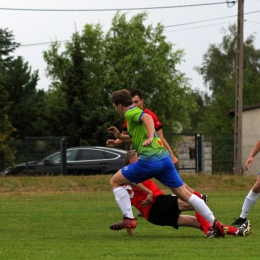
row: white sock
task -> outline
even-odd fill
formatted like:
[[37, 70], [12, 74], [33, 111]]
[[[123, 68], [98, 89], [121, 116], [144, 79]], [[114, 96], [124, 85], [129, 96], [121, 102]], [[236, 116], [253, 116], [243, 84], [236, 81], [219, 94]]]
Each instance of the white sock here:
[[260, 195], [253, 192], [252, 191], [251, 189], [250, 191], [246, 197], [244, 201], [244, 203], [242, 207], [242, 211], [240, 217], [241, 218], [246, 218], [250, 210], [257, 201], [259, 196]]
[[200, 214], [213, 226], [215, 218], [213, 214], [209, 208], [205, 203], [203, 200], [196, 196], [197, 195], [192, 194], [188, 201], [189, 204], [192, 205], [195, 210], [196, 211]]
[[134, 218], [132, 210], [131, 202], [128, 193], [124, 187], [118, 187], [114, 189], [113, 188], [113, 192], [115, 196], [116, 201], [122, 212], [124, 216], [128, 217], [129, 218]]

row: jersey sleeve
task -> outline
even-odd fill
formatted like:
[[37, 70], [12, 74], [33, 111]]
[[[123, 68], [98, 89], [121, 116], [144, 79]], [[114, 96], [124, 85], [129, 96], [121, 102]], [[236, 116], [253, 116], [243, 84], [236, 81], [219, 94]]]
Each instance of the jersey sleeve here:
[[159, 119], [156, 114], [152, 112], [152, 111], [148, 109], [144, 109], [144, 113], [145, 112], [151, 116], [152, 116], [154, 124], [154, 127], [157, 132], [159, 130], [162, 129], [162, 124], [159, 120]]
[[125, 119], [124, 120], [123, 129], [121, 130], [126, 131], [127, 131], [127, 123]]

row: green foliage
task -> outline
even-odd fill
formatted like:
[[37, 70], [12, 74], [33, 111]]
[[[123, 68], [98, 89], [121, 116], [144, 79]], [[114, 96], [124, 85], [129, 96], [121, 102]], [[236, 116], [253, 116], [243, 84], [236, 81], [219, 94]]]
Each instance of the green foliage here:
[[[16, 131], [15, 130], [11, 124], [8, 119], [7, 111], [9, 106], [9, 104], [7, 100], [8, 99], [8, 95], [7, 93], [0, 83], [0, 171], [1, 171], [8, 167], [13, 165], [14, 164], [14, 160], [15, 150], [11, 148], [8, 144], [9, 142], [13, 140], [11, 136], [11, 134]], [[1, 72], [0, 74], [0, 79], [1, 77]]]
[[13, 125], [17, 130], [15, 137], [17, 139], [23, 139], [27, 136], [45, 135], [44, 129], [45, 131], [44, 123], [42, 117], [44, 96], [44, 92], [41, 90], [36, 90], [37, 83], [39, 79], [38, 75], [38, 71], [31, 73], [31, 68], [29, 68], [28, 63], [23, 61], [22, 57], [19, 57], [11, 62], [8, 70], [5, 74], [6, 76], [4, 85], [9, 94], [9, 99], [12, 103], [9, 112], [9, 118]]
[[144, 23], [147, 18], [147, 13], [142, 13], [132, 17], [128, 23], [125, 14], [121, 15], [117, 13], [113, 20], [111, 28], [106, 37], [107, 41], [107, 58], [110, 64], [110, 68], [108, 72], [106, 85], [110, 92], [116, 89], [126, 88], [130, 90], [134, 88], [140, 89], [144, 96], [146, 106], [155, 112], [163, 123], [165, 131], [177, 132], [184, 128], [189, 128], [189, 112], [196, 110], [196, 104], [191, 96], [191, 90], [187, 80], [184, 75], [176, 69], [176, 65], [182, 61], [183, 51], [179, 50], [173, 51], [173, 44], [166, 42], [166, 38], [163, 34], [163, 27], [160, 23], [154, 28], [150, 25], [145, 28]]
[[58, 54], [59, 45], [55, 43], [51, 46], [51, 50], [45, 52], [44, 57], [48, 65], [47, 72], [53, 81], [52, 88], [47, 95], [46, 99], [46, 104], [47, 110], [46, 117], [49, 122], [53, 122], [50, 132], [56, 135], [60, 135], [67, 136], [68, 146], [74, 146], [82, 144], [89, 145], [105, 144], [105, 140], [107, 139], [106, 132], [111, 123], [115, 124], [119, 121], [116, 116], [108, 99], [108, 95], [104, 89], [104, 72], [106, 68], [104, 65], [104, 41], [102, 37], [102, 33], [99, 25], [94, 26], [86, 25], [81, 35], [78, 33], [73, 34], [72, 41], [66, 45], [66, 49], [63, 53]]
[[0, 27], [0, 53], [1, 59], [3, 62], [4, 69], [13, 59], [13, 58], [10, 54], [16, 50], [16, 48], [20, 46], [20, 44], [15, 42], [14, 40], [14, 36], [12, 32], [13, 31], [8, 31], [8, 29], [1, 29]]
[[9, 108], [7, 112], [10, 123], [18, 130], [12, 136], [17, 139], [23, 139], [27, 136], [36, 135], [44, 135], [44, 123], [42, 117], [43, 98], [44, 92], [35, 90], [39, 79], [38, 70], [32, 73], [27, 61], [26, 63], [21, 56], [14, 58], [10, 54], [21, 45], [15, 42], [13, 34], [6, 29], [4, 30], [0, 29], [0, 52], [2, 63], [2, 85], [8, 94]]
[[159, 24], [154, 28], [150, 25], [146, 27], [144, 23], [147, 18], [145, 13], [136, 15], [128, 22], [125, 14], [117, 13], [112, 22], [112, 26], [105, 37], [99, 24], [95, 25], [85, 25], [82, 34], [74, 33], [71, 41], [66, 44], [66, 50], [59, 53], [60, 44], [52, 43], [50, 50], [44, 52], [44, 58], [47, 63], [47, 73], [52, 81], [52, 88], [46, 96], [46, 118], [51, 124], [51, 134], [56, 135], [67, 135], [69, 146], [82, 144], [99, 145], [104, 145], [107, 138], [106, 132], [108, 126], [114, 125], [120, 128], [123, 122], [113, 110], [109, 96], [113, 91], [124, 88], [130, 89], [139, 88], [144, 94], [147, 106], [157, 113], [164, 125], [165, 131], [178, 131], [184, 127], [189, 127], [189, 112], [196, 110], [196, 104], [193, 100], [190, 87], [184, 75], [175, 69], [176, 65], [181, 62], [183, 54], [182, 50], [172, 51], [173, 45], [166, 42], [166, 38], [163, 34], [163, 26]]
[[207, 92], [203, 92], [198, 89], [194, 89], [196, 90], [192, 90], [191, 94], [191, 98], [195, 103], [196, 101], [197, 109], [198, 110], [195, 110], [189, 111], [190, 125], [190, 129], [184, 129], [183, 133], [184, 132], [191, 132], [195, 133], [198, 132], [198, 125], [201, 120], [201, 117], [203, 114], [208, 101], [209, 97]]

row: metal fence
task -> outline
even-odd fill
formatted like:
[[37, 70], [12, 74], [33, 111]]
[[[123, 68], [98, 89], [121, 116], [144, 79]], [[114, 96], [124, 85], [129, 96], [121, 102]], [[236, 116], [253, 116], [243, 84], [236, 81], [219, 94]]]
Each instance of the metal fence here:
[[[209, 174], [216, 174], [221, 173], [234, 174], [233, 170], [234, 166], [234, 136], [205, 136], [198, 133], [196, 134], [182, 134], [166, 133], [165, 136], [168, 142], [172, 148], [174, 153], [179, 159], [179, 166], [178, 171], [181, 173], [190, 173], [201, 172]], [[255, 135], [251, 135], [249, 136], [243, 136], [242, 145], [242, 159], [243, 167], [259, 136]], [[257, 174], [260, 169], [260, 152], [255, 158], [253, 163], [247, 172], [244, 172], [244, 175]]]
[[[179, 159], [179, 166], [178, 171], [181, 173], [192, 173], [201, 172], [209, 174], [226, 173], [233, 174], [234, 160], [234, 136], [204, 136], [200, 134], [181, 134], [165, 133], [165, 137], [172, 148], [174, 153]], [[13, 164], [28, 163], [32, 161], [37, 161], [57, 151], [65, 151], [64, 147], [66, 147], [65, 137], [29, 137], [22, 141], [18, 141], [6, 143], [4, 145], [9, 147], [14, 153]], [[242, 156], [243, 164], [245, 163], [248, 157], [259, 137], [250, 135], [252, 136], [243, 136], [242, 149]], [[258, 154], [255, 158], [254, 162], [250, 167], [249, 171], [243, 173], [244, 175], [251, 174], [257, 174], [260, 169], [260, 155]], [[7, 164], [3, 161], [4, 156], [0, 156], [0, 162], [1, 172], [3, 172]], [[61, 167], [56, 172], [65, 173], [66, 169], [61, 158]], [[0, 154], [4, 152], [1, 149], [3, 143], [0, 143]], [[32, 172], [34, 171], [29, 169], [27, 170]]]
[[[21, 165], [20, 167], [25, 169], [24, 173], [35, 173], [34, 169], [28, 167], [29, 163], [38, 161], [49, 155], [58, 151], [65, 151], [66, 148], [65, 143], [65, 137], [28, 137], [24, 140], [20, 141], [7, 142], [9, 143], [4, 142], [0, 143], [0, 147], [9, 147], [8, 151], [12, 151], [14, 156], [13, 163], [9, 162], [9, 165], [6, 165], [1, 156], [0, 161], [0, 166], [1, 174], [4, 175], [6, 171], [8, 171], [15, 166]], [[61, 167], [57, 169], [49, 169], [51, 172], [66, 173], [66, 167], [64, 170], [64, 165], [63, 161], [64, 157], [64, 153], [61, 153]]]

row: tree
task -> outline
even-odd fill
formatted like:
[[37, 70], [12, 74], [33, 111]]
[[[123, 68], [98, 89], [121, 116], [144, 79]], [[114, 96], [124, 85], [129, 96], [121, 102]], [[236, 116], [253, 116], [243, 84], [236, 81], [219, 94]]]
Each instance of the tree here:
[[189, 127], [190, 122], [189, 117], [189, 112], [196, 110], [196, 104], [192, 98], [192, 92], [185, 75], [176, 69], [176, 65], [182, 61], [183, 51], [179, 50], [173, 51], [173, 45], [166, 41], [166, 37], [163, 34], [163, 27], [160, 23], [154, 28], [150, 25], [145, 27], [144, 23], [147, 18], [147, 13], [142, 13], [132, 17], [128, 23], [125, 14], [121, 15], [117, 13], [112, 22], [112, 26], [106, 37], [107, 45], [107, 62], [109, 66], [106, 84], [107, 93], [122, 88], [131, 89], [136, 88], [140, 89], [144, 95], [145, 99], [145, 106], [149, 107], [158, 114], [163, 123], [165, 131], [176, 132]]
[[45, 123], [43, 119], [44, 97], [44, 90], [36, 90], [37, 83], [39, 79], [38, 74], [38, 70], [31, 74], [31, 69], [28, 65], [28, 62], [24, 62], [22, 57], [18, 57], [9, 64], [8, 69], [5, 73], [5, 81], [4, 85], [9, 95], [9, 100], [11, 104], [9, 112], [9, 118], [12, 124], [17, 130], [15, 135], [15, 139], [23, 139], [27, 136], [45, 136]]
[[118, 13], [113, 20], [112, 27], [104, 38], [100, 25], [86, 25], [81, 36], [78, 32], [72, 35], [72, 40], [66, 44], [66, 50], [59, 54], [60, 44], [53, 43], [50, 50], [44, 53], [44, 57], [47, 64], [47, 72], [52, 81], [52, 87], [47, 96], [47, 113], [52, 124], [53, 133], [69, 136], [69, 145], [90, 144], [105, 145], [107, 127], [111, 125], [122, 126], [122, 121], [113, 109], [109, 97], [112, 92], [119, 89], [126, 88], [130, 90], [137, 87], [143, 91], [146, 97], [146, 104], [152, 108], [162, 119], [166, 129], [171, 132], [176, 129], [176, 125], [189, 126], [188, 112], [197, 107], [191, 96], [191, 90], [184, 75], [175, 69], [177, 63], [181, 61], [183, 51], [172, 52], [172, 44], [166, 42], [163, 33], [163, 27], [159, 24], [154, 30], [151, 25], [146, 28], [143, 24], [146, 18], [146, 14], [139, 14], [127, 22], [125, 16]]
[[[15, 130], [11, 124], [8, 119], [8, 112], [10, 104], [8, 101], [8, 94], [2, 85], [3, 75], [3, 71], [4, 70], [0, 69], [0, 171], [2, 171], [6, 168], [13, 165], [15, 152], [9, 144], [13, 139], [11, 135]], [[4, 66], [0, 66], [1, 68]]]
[[108, 105], [108, 96], [104, 89], [104, 77], [106, 68], [104, 63], [105, 57], [105, 43], [100, 26], [86, 25], [81, 36], [78, 32], [72, 35], [72, 40], [66, 44], [66, 50], [58, 55], [59, 44], [53, 43], [50, 50], [44, 53], [44, 57], [47, 64], [47, 72], [52, 80], [52, 88], [49, 92], [46, 98], [48, 120], [53, 122], [51, 132], [57, 135], [67, 136], [67, 141], [70, 146], [81, 145], [92, 145], [103, 144], [107, 138], [105, 134], [111, 122], [117, 122], [116, 115], [110, 104]]
[[10, 55], [14, 50], [20, 46], [20, 44], [15, 42], [13, 33], [7, 29], [1, 29], [0, 27], [0, 54], [2, 62], [1, 64], [4, 68], [8, 67], [8, 64], [13, 60], [13, 56]]
[[43, 96], [44, 96], [43, 91], [35, 89], [39, 80], [38, 71], [31, 72], [31, 68], [29, 67], [28, 62], [24, 62], [22, 57], [13, 58], [12, 53], [13, 51], [21, 45], [15, 42], [13, 34], [6, 29], [4, 30], [0, 29], [0, 52], [2, 63], [2, 85], [8, 94], [8, 100], [10, 103], [9, 110], [7, 111], [8, 117], [11, 123], [17, 130], [13, 135], [16, 139], [23, 139], [27, 136], [32, 136], [37, 134], [44, 135], [44, 123], [42, 117]]
[[[199, 129], [205, 134], [210, 135], [233, 135], [234, 131], [234, 119], [228, 116], [229, 110], [235, 106], [236, 72], [236, 25], [230, 25], [227, 32], [225, 32], [221, 43], [217, 45], [211, 44], [206, 54], [204, 54], [202, 66], [196, 68], [199, 74], [203, 76], [204, 82], [212, 92], [212, 95], [209, 103], [202, 117], [202, 121], [199, 125]], [[244, 81], [243, 104], [246, 105], [258, 103], [260, 98], [259, 86], [260, 80], [260, 50], [255, 49], [254, 44], [255, 37], [251, 35], [244, 41]]]
[[198, 89], [194, 89], [196, 90], [192, 90], [192, 99], [196, 102], [197, 106], [197, 110], [194, 110], [189, 113], [190, 121], [191, 121], [190, 125], [190, 129], [183, 129], [186, 130], [187, 132], [191, 132], [195, 133], [200, 131], [198, 131], [198, 126], [201, 121], [201, 116], [202, 116], [207, 105], [210, 99], [209, 95], [207, 92], [203, 92]]

